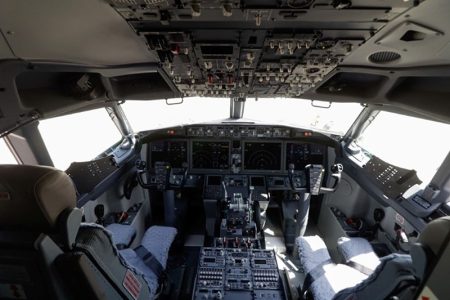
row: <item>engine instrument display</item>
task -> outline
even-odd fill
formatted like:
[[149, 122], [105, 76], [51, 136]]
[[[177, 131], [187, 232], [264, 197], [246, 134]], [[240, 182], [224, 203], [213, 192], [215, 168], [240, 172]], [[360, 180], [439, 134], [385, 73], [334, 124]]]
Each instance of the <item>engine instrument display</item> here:
[[193, 141], [192, 146], [192, 169], [229, 169], [230, 142], [198, 141]]
[[274, 142], [246, 142], [244, 146], [244, 169], [249, 170], [271, 170], [275, 171], [281, 169], [281, 154], [282, 144]]
[[182, 168], [183, 163], [188, 161], [187, 154], [187, 141], [157, 141], [151, 143], [151, 155], [152, 167], [154, 167], [156, 162], [160, 161], [163, 162], [168, 162], [172, 168]]
[[323, 164], [323, 158], [324, 146], [316, 144], [300, 143], [286, 143], [286, 170], [292, 162], [295, 166], [295, 170], [302, 170], [306, 165], [311, 164]]

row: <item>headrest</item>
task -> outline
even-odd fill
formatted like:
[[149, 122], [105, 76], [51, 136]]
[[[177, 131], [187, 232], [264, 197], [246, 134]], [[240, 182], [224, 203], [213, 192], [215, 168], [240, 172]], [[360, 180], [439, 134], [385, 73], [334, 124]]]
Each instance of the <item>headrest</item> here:
[[450, 217], [444, 217], [431, 221], [421, 233], [417, 242], [428, 247], [432, 251], [435, 256], [439, 255], [442, 248], [446, 246], [446, 242], [448, 239], [450, 232]]
[[64, 172], [51, 167], [39, 166], [15, 165], [0, 165], [0, 228], [15, 229], [26, 229], [34, 231], [52, 231], [61, 212], [67, 209], [72, 210], [76, 204], [76, 193], [75, 188], [69, 176]]

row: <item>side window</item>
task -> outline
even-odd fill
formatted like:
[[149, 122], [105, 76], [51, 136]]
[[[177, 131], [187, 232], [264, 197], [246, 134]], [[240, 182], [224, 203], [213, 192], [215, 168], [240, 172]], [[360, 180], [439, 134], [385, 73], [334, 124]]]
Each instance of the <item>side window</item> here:
[[121, 135], [104, 108], [49, 119], [41, 121], [39, 125], [39, 130], [55, 166], [60, 169], [65, 170], [75, 161], [88, 161], [96, 157], [117, 142], [121, 140]]
[[15, 158], [10, 150], [7, 145], [4, 139], [2, 138], [0, 138], [0, 164], [17, 164], [17, 162]]
[[398, 114], [381, 111], [363, 133], [359, 136], [355, 142], [359, 147], [389, 163], [405, 169], [415, 169], [418, 177], [422, 180], [424, 184], [428, 184], [446, 157], [450, 150], [450, 124], [442, 123]]

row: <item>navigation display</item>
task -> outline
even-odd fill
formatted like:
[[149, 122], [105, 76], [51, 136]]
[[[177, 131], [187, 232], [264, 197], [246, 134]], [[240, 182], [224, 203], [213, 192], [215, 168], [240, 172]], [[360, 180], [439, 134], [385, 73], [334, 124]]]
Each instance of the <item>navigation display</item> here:
[[230, 142], [200, 141], [193, 141], [192, 146], [192, 169], [229, 169]]
[[287, 143], [286, 148], [286, 169], [288, 169], [290, 163], [294, 164], [296, 170], [300, 170], [304, 169], [306, 165], [311, 164], [323, 164], [324, 146], [320, 145], [305, 143]]
[[246, 142], [244, 146], [244, 170], [281, 170], [281, 150], [282, 148], [281, 143], [259, 142]]

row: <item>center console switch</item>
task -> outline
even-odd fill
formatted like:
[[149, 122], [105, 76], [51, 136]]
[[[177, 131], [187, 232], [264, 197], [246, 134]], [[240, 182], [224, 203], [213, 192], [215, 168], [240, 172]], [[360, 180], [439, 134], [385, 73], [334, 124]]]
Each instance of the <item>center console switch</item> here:
[[243, 237], [256, 238], [256, 224], [253, 219], [253, 208], [252, 201], [247, 198], [244, 198], [241, 193], [233, 193], [229, 199], [226, 199], [220, 229], [220, 237]]
[[227, 248], [231, 248], [252, 249], [259, 249], [261, 248], [261, 244], [260, 239], [247, 237], [248, 238], [242, 237], [218, 237], [214, 239], [214, 247]]
[[222, 183], [222, 176], [218, 175], [207, 175], [205, 179], [204, 187], [203, 192], [203, 198], [206, 199], [213, 199], [218, 200], [222, 198], [224, 194], [224, 191]]
[[206, 248], [201, 249], [193, 299], [286, 299], [284, 288], [278, 269], [275, 253], [273, 250]]
[[225, 188], [227, 192], [228, 196], [229, 196], [235, 193], [240, 193], [244, 198], [248, 198], [249, 194], [249, 190], [248, 177], [244, 175], [226, 175], [223, 180]]

